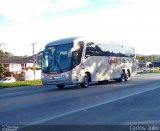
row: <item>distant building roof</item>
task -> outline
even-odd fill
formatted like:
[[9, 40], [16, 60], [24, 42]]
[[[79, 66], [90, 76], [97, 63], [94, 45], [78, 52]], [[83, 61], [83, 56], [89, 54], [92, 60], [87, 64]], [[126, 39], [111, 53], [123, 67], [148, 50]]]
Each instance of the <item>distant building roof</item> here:
[[31, 57], [19, 58], [0, 58], [0, 62], [9, 64], [10, 63], [15, 63], [22, 64], [29, 63], [33, 63], [33, 56], [29, 56]]

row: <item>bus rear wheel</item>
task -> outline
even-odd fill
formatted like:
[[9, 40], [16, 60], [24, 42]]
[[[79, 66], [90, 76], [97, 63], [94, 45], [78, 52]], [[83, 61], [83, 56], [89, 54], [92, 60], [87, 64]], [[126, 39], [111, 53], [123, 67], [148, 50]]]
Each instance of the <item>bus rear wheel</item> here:
[[64, 85], [62, 84], [56, 86], [60, 89], [63, 89], [64, 87]]
[[83, 88], [87, 88], [89, 85], [89, 76], [86, 74], [84, 77], [84, 82], [79, 85]]
[[125, 82], [126, 80], [126, 75], [124, 71], [121, 72], [121, 77], [118, 79], [116, 80], [119, 82]]
[[125, 75], [125, 81], [128, 81], [130, 76], [130, 74], [128, 70], [127, 73]]

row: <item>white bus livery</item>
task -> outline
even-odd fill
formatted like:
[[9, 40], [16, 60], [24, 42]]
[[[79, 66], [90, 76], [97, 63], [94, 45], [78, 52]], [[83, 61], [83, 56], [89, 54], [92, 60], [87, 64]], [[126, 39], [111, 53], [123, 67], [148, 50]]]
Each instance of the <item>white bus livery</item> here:
[[115, 80], [123, 82], [129, 80], [132, 74], [136, 72], [136, 68], [137, 66], [136, 62], [136, 58], [134, 49], [129, 47], [125, 47], [121, 45], [114, 44], [113, 42], [103, 42], [91, 39], [87, 39], [86, 37], [74, 37], [70, 38], [62, 39], [48, 43], [45, 47], [42, 58], [42, 81], [43, 85], [54, 84], [52, 85], [57, 85], [58, 88], [64, 88], [65, 85], [80, 84], [81, 87], [88, 87], [90, 82], [99, 82], [109, 80]]

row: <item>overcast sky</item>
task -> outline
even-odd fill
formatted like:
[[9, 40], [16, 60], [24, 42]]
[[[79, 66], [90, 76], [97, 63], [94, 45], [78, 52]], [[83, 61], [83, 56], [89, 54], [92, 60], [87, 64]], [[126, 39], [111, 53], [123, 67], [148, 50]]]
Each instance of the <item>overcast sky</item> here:
[[160, 0], [0, 0], [0, 42], [7, 44], [1, 48], [6, 51], [12, 53], [15, 55], [32, 55], [32, 43], [37, 43], [35, 46], [35, 52], [41, 51], [48, 42], [61, 38], [65, 37], [76, 36], [99, 36], [107, 38], [109, 40], [117, 42], [126, 45], [134, 47], [137, 53], [149, 55], [152, 54], [160, 54]]

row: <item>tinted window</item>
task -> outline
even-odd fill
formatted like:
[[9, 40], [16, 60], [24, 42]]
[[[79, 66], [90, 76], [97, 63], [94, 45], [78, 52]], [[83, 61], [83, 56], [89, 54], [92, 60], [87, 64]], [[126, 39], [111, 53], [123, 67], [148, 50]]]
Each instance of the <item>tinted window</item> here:
[[81, 62], [82, 55], [84, 46], [84, 43], [83, 42], [79, 42], [80, 48], [79, 50], [75, 51], [72, 53], [72, 57], [73, 65], [79, 65]]
[[133, 57], [135, 56], [134, 51], [134, 49], [133, 48], [125, 47], [118, 45], [106, 44], [96, 43], [96, 44], [92, 42], [90, 43], [88, 43], [87, 46], [86, 51], [86, 55], [95, 56], [110, 56], [125, 57]]
[[59, 72], [65, 71], [71, 69], [71, 49], [73, 44], [71, 43], [63, 45], [52, 46], [46, 47], [43, 53], [42, 66], [42, 72], [57, 72], [61, 71]]
[[95, 44], [92, 42], [88, 43], [87, 44], [86, 51], [85, 55], [94, 56], [96, 56], [97, 55], [95, 47]]

